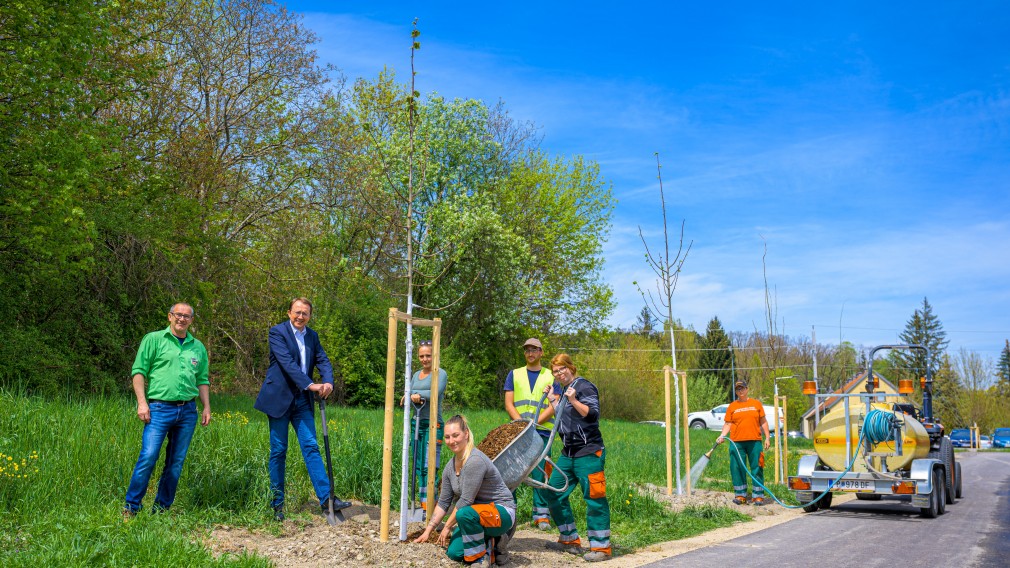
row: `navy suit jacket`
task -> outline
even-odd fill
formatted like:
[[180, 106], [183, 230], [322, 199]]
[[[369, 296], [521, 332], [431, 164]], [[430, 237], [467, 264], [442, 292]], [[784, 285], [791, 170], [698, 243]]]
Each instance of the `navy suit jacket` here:
[[331, 363], [322, 347], [317, 332], [306, 327], [305, 342], [306, 374], [301, 371], [299, 348], [290, 322], [286, 321], [271, 328], [269, 332], [270, 361], [265, 380], [253, 407], [274, 418], [281, 418], [287, 413], [296, 396], [308, 396], [313, 394], [305, 389], [313, 383], [312, 376], [314, 368], [318, 368], [323, 382], [333, 385], [333, 375]]

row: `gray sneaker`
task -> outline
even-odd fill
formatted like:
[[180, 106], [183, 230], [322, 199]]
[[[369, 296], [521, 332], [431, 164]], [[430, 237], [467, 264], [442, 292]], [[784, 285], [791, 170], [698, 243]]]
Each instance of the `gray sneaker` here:
[[545, 547], [550, 550], [567, 552], [567, 553], [575, 555], [580, 555], [584, 552], [579, 545], [567, 544], [559, 542], [546, 542]]
[[596, 562], [608, 560], [611, 558], [611, 555], [598, 551], [590, 551], [583, 556], [584, 560], [588, 562]]

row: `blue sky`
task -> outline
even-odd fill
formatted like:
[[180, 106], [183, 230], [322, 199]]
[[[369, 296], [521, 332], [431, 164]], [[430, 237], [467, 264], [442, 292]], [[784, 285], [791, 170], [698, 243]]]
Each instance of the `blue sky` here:
[[318, 54], [350, 78], [374, 78], [385, 65], [408, 78], [411, 21], [417, 16], [423, 46], [416, 56], [418, 90], [450, 97], [504, 101], [514, 119], [534, 121], [543, 136], [542, 149], [556, 155], [581, 155], [598, 162], [618, 201], [606, 250], [605, 275], [619, 304], [609, 324], [629, 328], [644, 304], [632, 281], [654, 282], [637, 232], [640, 225], [651, 245], [660, 243], [662, 228], [654, 152], [659, 154], [672, 229], [685, 222], [685, 238], [694, 241], [674, 298], [674, 316], [701, 331], [716, 314], [730, 331], [764, 330], [763, 246], [767, 243], [767, 275], [776, 295], [779, 331], [808, 338], [814, 325], [820, 343], [852, 342], [860, 346], [894, 342], [915, 309], [928, 297], [955, 350], [963, 346], [995, 359], [1010, 333], [1010, 8], [1001, 2], [846, 3], [842, 4], [723, 2], [678, 7], [677, 3], [527, 3], [318, 2], [286, 1], [320, 37]]

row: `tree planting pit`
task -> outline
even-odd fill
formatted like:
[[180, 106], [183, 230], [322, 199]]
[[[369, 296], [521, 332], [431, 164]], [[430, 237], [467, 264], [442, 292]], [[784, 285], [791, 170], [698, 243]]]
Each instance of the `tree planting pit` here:
[[[442, 525], [440, 524], [438, 529], [433, 529], [425, 543], [438, 545], [438, 541]], [[422, 535], [425, 529], [422, 528], [409, 534], [405, 543], [414, 543], [415, 540]]]

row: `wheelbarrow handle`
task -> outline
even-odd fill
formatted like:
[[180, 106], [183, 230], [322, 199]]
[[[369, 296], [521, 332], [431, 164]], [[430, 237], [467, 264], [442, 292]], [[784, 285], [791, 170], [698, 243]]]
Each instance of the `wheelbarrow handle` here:
[[[548, 454], [552, 445], [562, 419], [562, 416], [569, 405], [567, 398], [561, 396], [555, 411], [554, 424], [549, 437], [546, 443], [544, 457]], [[577, 378], [568, 385], [568, 389], [572, 387], [581, 379]], [[546, 392], [541, 400], [541, 404], [546, 399], [547, 394]], [[537, 417], [539, 417], [539, 405], [538, 407]]]
[[[551, 464], [565, 479], [564, 487], [560, 489], [551, 486], [544, 482], [539, 482], [528, 477], [522, 482], [535, 488], [549, 490], [560, 493], [566, 490], [570, 482], [568, 476], [562, 471], [557, 466], [549, 457], [550, 451], [564, 412], [567, 408], [568, 404], [567, 399], [561, 398], [555, 411], [554, 423], [550, 435], [546, 441], [544, 450], [537, 461], [538, 465], [541, 460], [545, 460]], [[538, 404], [536, 418], [539, 418], [540, 411], [544, 402], [548, 398], [549, 389], [543, 396]], [[574, 381], [569, 386], [574, 385]]]
[[549, 490], [554, 492], [561, 493], [567, 489], [571, 479], [563, 472], [552, 459], [548, 457], [544, 457], [543, 459], [550, 463], [554, 470], [561, 474], [564, 479], [564, 484], [562, 487], [558, 488], [551, 486], [546, 482], [538, 481], [528, 477], [522, 482], [534, 488], [544, 490]]

